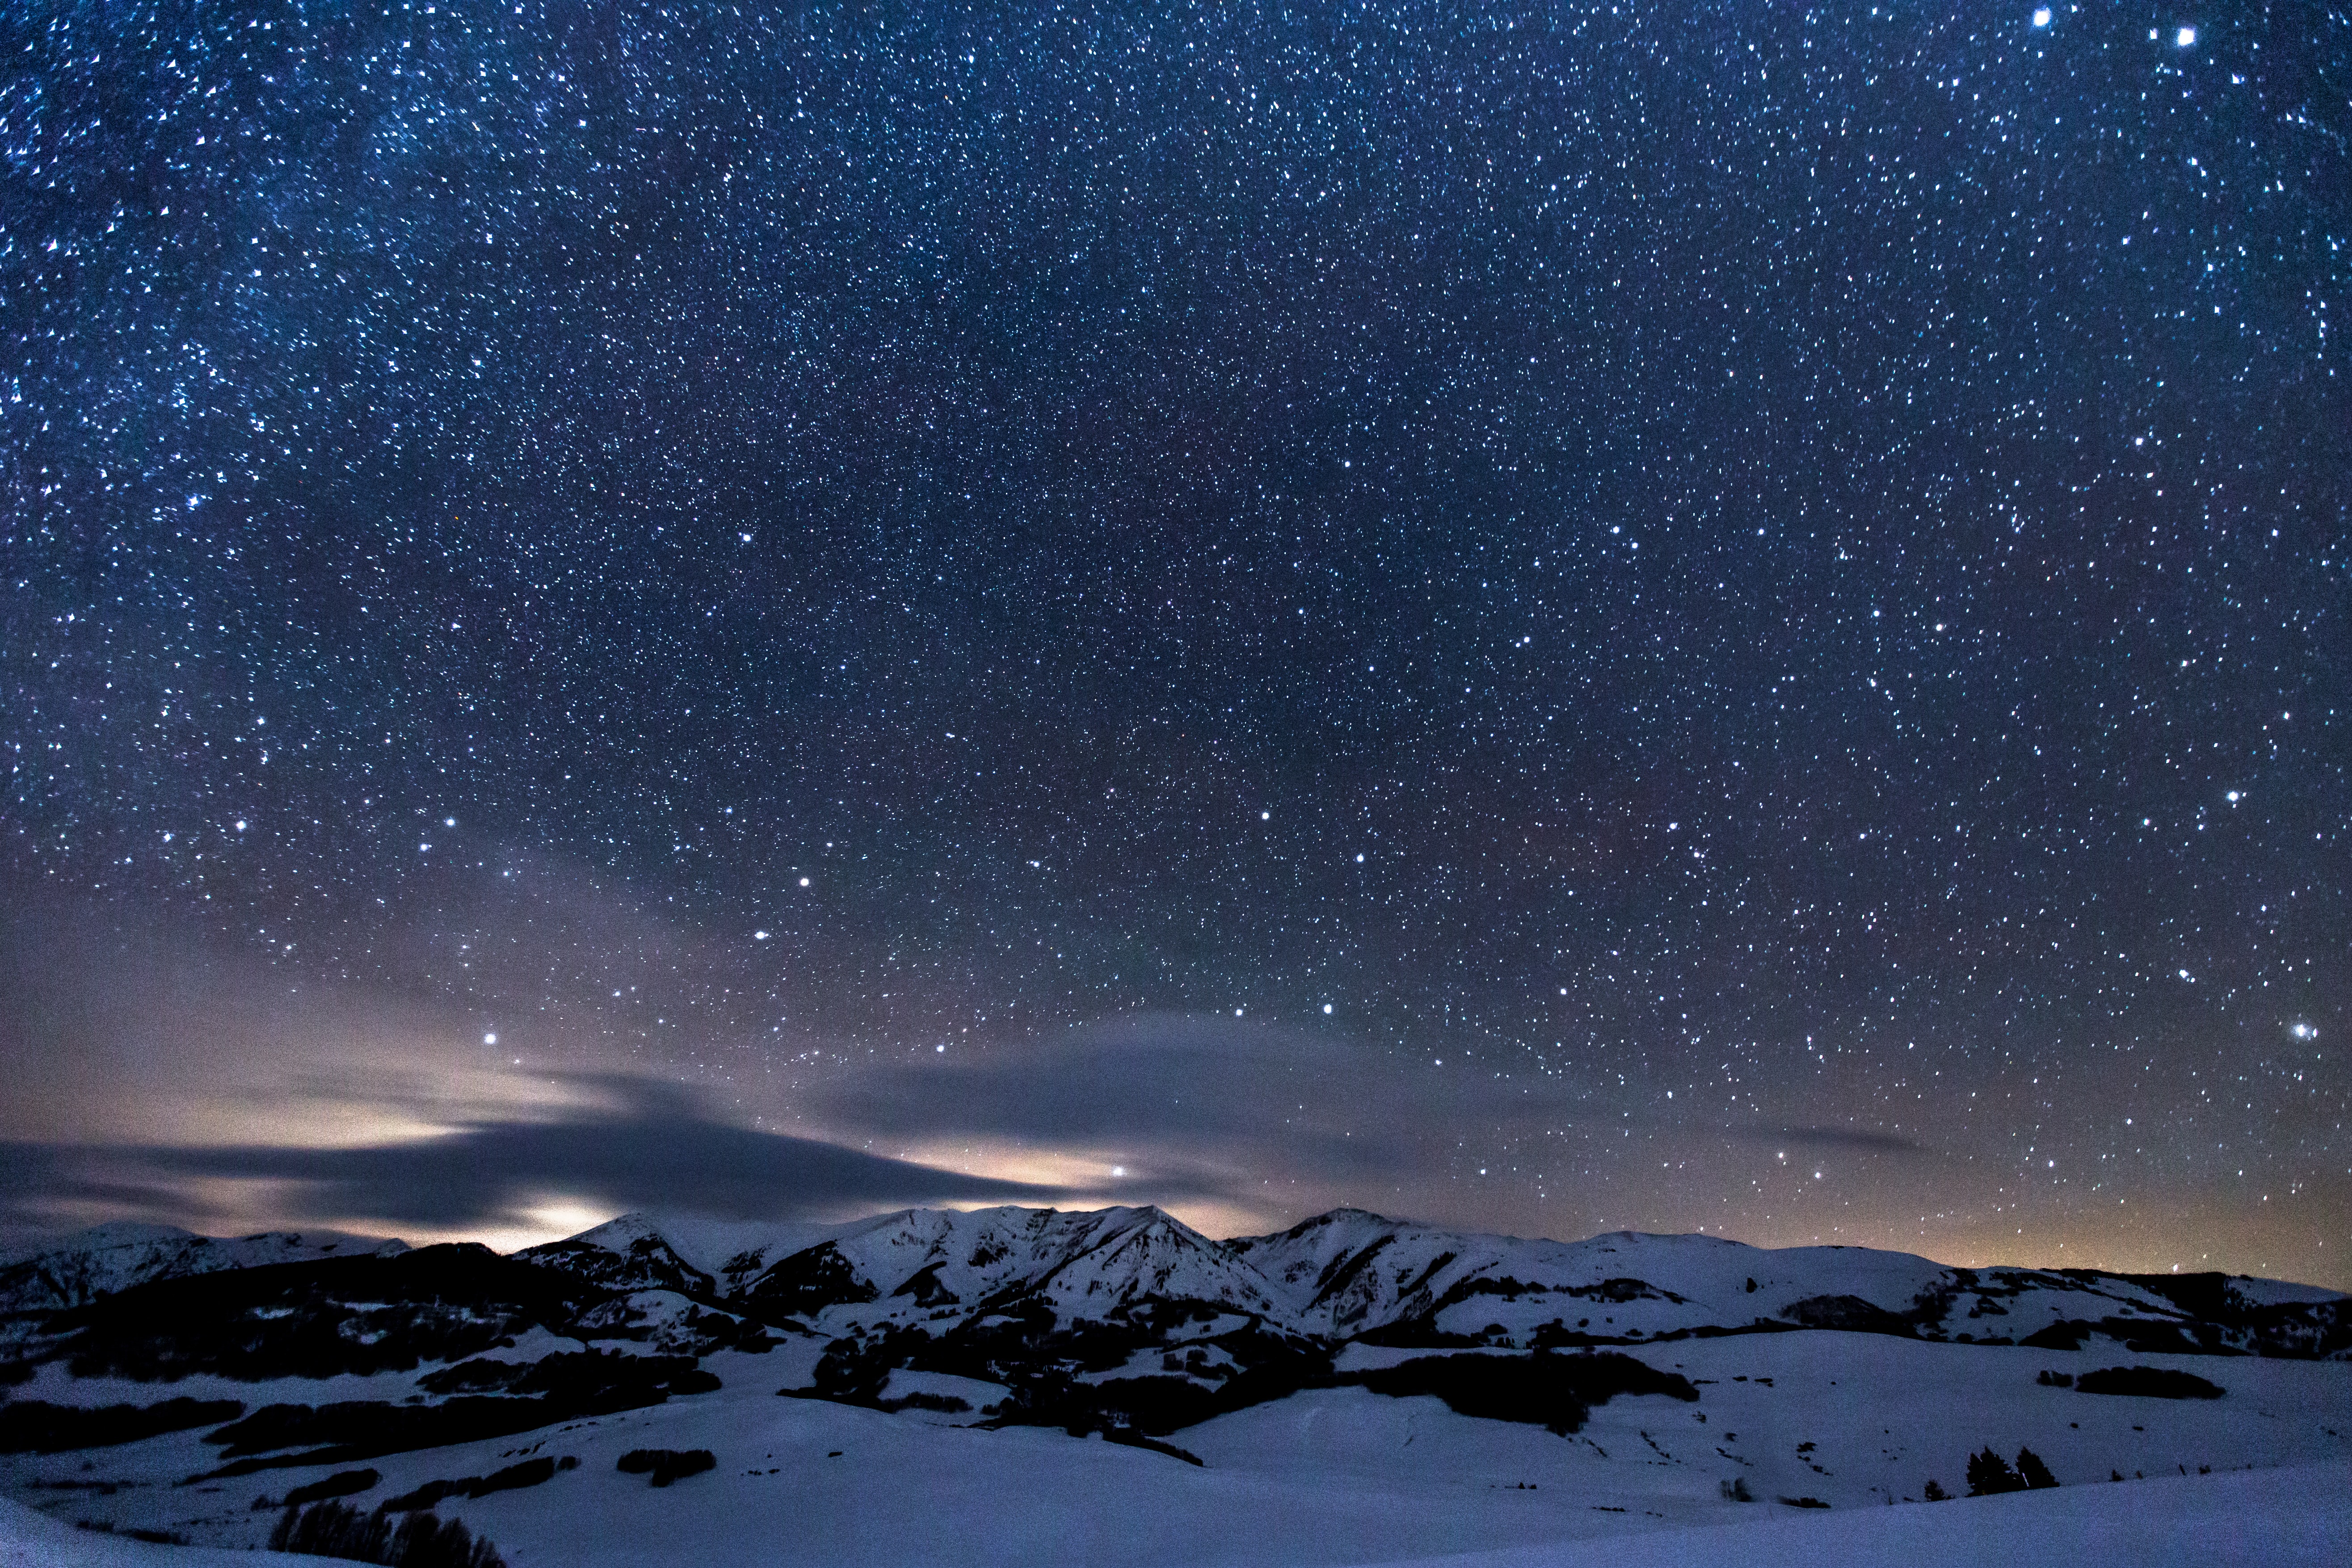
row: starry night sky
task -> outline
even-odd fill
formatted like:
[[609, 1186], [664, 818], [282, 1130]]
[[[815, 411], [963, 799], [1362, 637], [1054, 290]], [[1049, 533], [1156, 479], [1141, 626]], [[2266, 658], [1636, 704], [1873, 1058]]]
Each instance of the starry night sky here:
[[536, 1238], [637, 1204], [813, 1214], [923, 1201], [1161, 1202], [1214, 1231], [1271, 1227], [1338, 1203], [1528, 1235], [1626, 1227], [1898, 1247], [1949, 1260], [2231, 1268], [2352, 1287], [2352, 752], [2351, 19], [2326, 5], [762, 5], [313, 4], [29, 4], [0, 12], [0, 1209], [16, 1228], [117, 1215]]

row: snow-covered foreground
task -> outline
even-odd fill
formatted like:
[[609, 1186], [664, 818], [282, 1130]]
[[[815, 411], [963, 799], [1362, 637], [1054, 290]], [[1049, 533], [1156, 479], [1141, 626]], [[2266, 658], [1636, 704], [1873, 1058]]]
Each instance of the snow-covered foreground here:
[[[2075, 1568], [2111, 1563], [2161, 1568], [2338, 1568], [2352, 1535], [2352, 1465], [2333, 1464], [1959, 1500], [1941, 1504], [1781, 1515], [1734, 1524], [1540, 1542], [1492, 1552], [1386, 1560], [1397, 1568], [1869, 1568], [1930, 1563], [1939, 1568]], [[0, 1568], [209, 1568], [318, 1560], [215, 1549], [155, 1545], [77, 1531], [15, 1504], [0, 1501]], [[1057, 1500], [1024, 1495], [1003, 1500], [989, 1519], [1029, 1518], [1028, 1527], [1001, 1534], [988, 1531], [929, 1561], [1042, 1563], [1163, 1560], [1150, 1549], [1165, 1526], [1149, 1516], [1129, 1519], [1125, 1539], [1058, 1531], [1048, 1513]], [[772, 1549], [777, 1534], [793, 1532], [789, 1511], [731, 1521], [736, 1535], [715, 1543], [711, 1528], [687, 1529], [664, 1546], [570, 1557], [537, 1549], [508, 1554], [515, 1563], [560, 1561], [681, 1563], [793, 1561]], [[1265, 1564], [1330, 1562], [1323, 1540], [1299, 1540], [1271, 1521], [1247, 1542], [1189, 1562]], [[966, 1521], [933, 1510], [927, 1488], [908, 1477], [905, 1510], [938, 1531]], [[837, 1542], [835, 1563], [877, 1562], [864, 1542]]]
[[1937, 1505], [1777, 1518], [1754, 1524], [1661, 1532], [1633, 1540], [1591, 1541], [1442, 1559], [1444, 1568], [2104, 1568], [2109, 1564], [2149, 1568], [2340, 1568], [2352, 1538], [2352, 1466], [2332, 1465], [1968, 1499]]
[[[1089, 1563], [1158, 1568], [1219, 1563], [1372, 1564], [1482, 1553], [1480, 1564], [1785, 1562], [1968, 1562], [2337, 1563], [2352, 1525], [2352, 1365], [2243, 1358], [2149, 1358], [2211, 1373], [2231, 1391], [2213, 1402], [2099, 1396], [2039, 1384], [2038, 1371], [2084, 1362], [2072, 1352], [1936, 1344], [1826, 1331], [1681, 1342], [1644, 1352], [1700, 1387], [1696, 1405], [1650, 1394], [1611, 1400], [1575, 1435], [1454, 1414], [1435, 1397], [1392, 1398], [1359, 1387], [1314, 1389], [1217, 1417], [1174, 1436], [1203, 1464], [1045, 1428], [977, 1429], [916, 1410], [892, 1413], [772, 1393], [793, 1370], [783, 1355], [709, 1357], [722, 1390], [501, 1439], [381, 1458], [362, 1506], [436, 1479], [488, 1474], [529, 1457], [568, 1455], [580, 1463], [541, 1485], [439, 1507], [494, 1541], [512, 1566]], [[326, 1477], [335, 1467], [278, 1468], [225, 1481], [182, 1485], [217, 1457], [194, 1431], [105, 1448], [5, 1460], [7, 1491], [57, 1514], [233, 1546], [258, 1544], [276, 1515], [255, 1501]], [[1913, 1505], [1929, 1478], [1963, 1491], [1966, 1456], [1989, 1444], [2009, 1456], [2030, 1445], [2063, 1484], [2053, 1491]], [[661, 1490], [615, 1468], [621, 1454], [642, 1447], [712, 1449], [717, 1468]], [[133, 1551], [121, 1540], [84, 1535], [23, 1561], [132, 1563], [140, 1558], [54, 1554]], [[1727, 1501], [1722, 1487], [1737, 1478], [1759, 1501]], [[1781, 1497], [1817, 1499], [1827, 1510], [1784, 1507]]]
[[0, 1568], [282, 1568], [320, 1560], [294, 1558], [278, 1553], [153, 1544], [78, 1530], [21, 1505], [0, 1499]]

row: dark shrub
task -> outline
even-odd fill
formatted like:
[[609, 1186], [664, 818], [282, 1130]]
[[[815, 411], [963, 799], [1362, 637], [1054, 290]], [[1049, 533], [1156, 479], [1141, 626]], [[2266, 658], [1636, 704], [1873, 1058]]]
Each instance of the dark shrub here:
[[243, 1403], [233, 1400], [203, 1401], [179, 1396], [147, 1406], [121, 1404], [94, 1408], [54, 1405], [37, 1400], [16, 1401], [0, 1406], [0, 1453], [51, 1453], [136, 1441], [158, 1435], [237, 1418], [244, 1412]]
[[448, 1497], [457, 1496], [477, 1499], [504, 1490], [522, 1489], [544, 1483], [561, 1468], [576, 1468], [576, 1458], [560, 1467], [555, 1458], [544, 1457], [525, 1460], [485, 1477], [430, 1480], [410, 1492], [386, 1500], [381, 1507], [385, 1512], [411, 1511], [431, 1508]]
[[2029, 1489], [2055, 1489], [2059, 1483], [2042, 1460], [2029, 1448], [2021, 1447], [2017, 1458], [2016, 1469], [2018, 1476]]
[[1784, 1505], [1803, 1509], [1829, 1509], [1831, 1505], [1821, 1500], [1810, 1496], [1796, 1498], [1782, 1496], [1777, 1500]]
[[1389, 1368], [1358, 1373], [1348, 1379], [1379, 1393], [1398, 1397], [1434, 1394], [1457, 1414], [1544, 1426], [1557, 1435], [1565, 1436], [1580, 1428], [1592, 1406], [1621, 1394], [1658, 1394], [1696, 1402], [1697, 1390], [1679, 1374], [1657, 1371], [1639, 1360], [1615, 1352], [1565, 1356], [1539, 1353], [1528, 1357], [1473, 1355], [1420, 1357]]
[[2073, 1386], [2074, 1382], [2073, 1374], [2045, 1369], [2039, 1373], [2036, 1381], [2039, 1385], [2065, 1388]]
[[2017, 1342], [2023, 1347], [2071, 1351], [2079, 1349], [2092, 1330], [2091, 1324], [2078, 1321], [2062, 1320], [2053, 1322], [2021, 1339]]
[[495, 1472], [469, 1487], [467, 1496], [480, 1498], [499, 1491], [529, 1488], [547, 1481], [557, 1472], [557, 1461], [551, 1457], [541, 1457], [522, 1461]]
[[1850, 1295], [1822, 1295], [1790, 1302], [1781, 1310], [1781, 1317], [1808, 1328], [1876, 1333], [1900, 1337], [1917, 1337], [1911, 1322], [1863, 1299]]
[[2195, 1374], [2180, 1371], [2143, 1366], [2110, 1368], [2084, 1373], [2075, 1382], [2076, 1390], [2083, 1393], [2179, 1399], [2190, 1398], [2215, 1399], [2224, 1396], [2225, 1390]]
[[381, 1479], [379, 1473], [372, 1468], [341, 1472], [289, 1491], [284, 1500], [287, 1507], [296, 1507], [333, 1498], [346, 1497], [368, 1490], [376, 1486]]
[[1986, 1496], [2026, 1489], [2026, 1484], [1997, 1452], [1989, 1447], [1968, 1460], [1967, 1478], [1970, 1496]]
[[1929, 1501], [1948, 1500], [1951, 1495], [1935, 1479], [1931, 1478], [1927, 1481], [1923, 1493], [1924, 1500]]
[[388, 1499], [380, 1505], [380, 1510], [387, 1512], [406, 1512], [431, 1509], [448, 1497], [466, 1495], [479, 1478], [466, 1478], [458, 1479], [436, 1479], [425, 1482], [412, 1491]]
[[624, 1473], [647, 1473], [653, 1487], [667, 1487], [678, 1479], [709, 1470], [715, 1467], [715, 1457], [710, 1450], [636, 1449], [625, 1454], [617, 1462], [616, 1468]]
[[879, 1401], [878, 1407], [887, 1410], [916, 1409], [945, 1414], [969, 1413], [971, 1408], [970, 1402], [959, 1396], [924, 1392], [917, 1392], [898, 1398]]

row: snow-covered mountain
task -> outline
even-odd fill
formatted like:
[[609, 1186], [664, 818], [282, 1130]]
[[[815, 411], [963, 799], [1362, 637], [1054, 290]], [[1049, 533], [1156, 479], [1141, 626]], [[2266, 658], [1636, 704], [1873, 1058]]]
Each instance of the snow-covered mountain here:
[[1225, 1245], [1274, 1280], [1300, 1330], [1339, 1340], [1366, 1336], [1399, 1343], [1439, 1344], [1469, 1339], [1516, 1346], [1624, 1343], [1648, 1339], [1797, 1327], [1853, 1330], [1985, 1342], [2078, 1342], [2095, 1335], [2175, 1350], [2252, 1349], [2289, 1354], [2352, 1352], [2336, 1291], [2211, 1274], [2188, 1277], [2124, 1276], [2095, 1271], [1950, 1268], [1914, 1255], [1857, 1247], [1759, 1248], [1719, 1237], [1620, 1232], [1568, 1243], [1429, 1229], [1343, 1208], [1273, 1236], [1238, 1238]]
[[934, 1333], [1013, 1308], [1049, 1310], [1058, 1323], [1112, 1322], [1145, 1300], [1215, 1304], [1285, 1334], [1404, 1345], [1588, 1346], [1799, 1328], [1853, 1330], [1958, 1342], [2067, 1346], [2101, 1341], [2189, 1352], [2244, 1350], [2286, 1355], [2352, 1354], [2352, 1325], [2336, 1291], [2221, 1275], [2128, 1276], [2089, 1270], [1950, 1268], [1914, 1255], [1857, 1247], [1759, 1248], [1716, 1237], [1612, 1233], [1572, 1243], [1452, 1231], [1341, 1208], [1274, 1235], [1213, 1241], [1153, 1207], [1069, 1214], [1009, 1207], [970, 1212], [910, 1210], [831, 1227], [800, 1226], [773, 1239], [738, 1230], [718, 1268], [697, 1266], [668, 1236], [680, 1223], [635, 1215], [518, 1256], [611, 1289], [665, 1290], [773, 1325], [838, 1334], [922, 1325]]
[[1048, 1306], [1059, 1321], [1108, 1321], [1144, 1300], [1208, 1302], [1245, 1313], [1276, 1314], [1281, 1310], [1262, 1276], [1231, 1251], [1151, 1206], [1076, 1213], [1004, 1207], [971, 1212], [908, 1210], [866, 1221], [779, 1261], [743, 1288], [740, 1300], [764, 1311], [781, 1310], [828, 1327], [974, 1318], [1017, 1304]]
[[[2352, 1355], [2352, 1309], [2328, 1289], [2216, 1275], [2126, 1276], [2083, 1269], [1955, 1268], [1908, 1254], [1854, 1247], [1759, 1248], [1716, 1237], [1612, 1233], [1570, 1243], [1445, 1230], [1341, 1208], [1270, 1236], [1213, 1240], [1152, 1206], [1068, 1213], [1007, 1206], [972, 1211], [906, 1210], [843, 1224], [759, 1226], [632, 1215], [501, 1260], [479, 1248], [430, 1248], [402, 1272], [403, 1243], [315, 1233], [214, 1239], [161, 1226], [106, 1226], [0, 1257], [0, 1312], [22, 1359], [44, 1354], [36, 1341], [93, 1333], [93, 1305], [128, 1290], [153, 1293], [172, 1282], [270, 1268], [269, 1280], [310, 1279], [299, 1267], [373, 1261], [382, 1279], [457, 1277], [510, 1320], [578, 1338], [696, 1353], [771, 1330], [826, 1340], [895, 1332], [935, 1339], [1017, 1319], [1037, 1334], [1118, 1326], [1139, 1347], [1222, 1316], [1280, 1338], [1427, 1347], [1555, 1348], [1626, 1345], [1725, 1334], [1833, 1329], [1968, 1342], [2336, 1357]], [[332, 1269], [302, 1289], [312, 1306], [359, 1276]]]
[[[1189, 1521], [1144, 1556], [1166, 1563], [1249, 1559], [1234, 1521], [1273, 1507], [1303, 1561], [1373, 1562], [1371, 1540], [1424, 1555], [1737, 1517], [1747, 1498], [1841, 1510], [1960, 1489], [1984, 1447], [2030, 1450], [2063, 1484], [2352, 1457], [2352, 1309], [2334, 1291], [2237, 1278], [1948, 1267], [1906, 1254], [1855, 1248], [1761, 1249], [1711, 1237], [1611, 1234], [1570, 1243], [1458, 1232], [1342, 1209], [1270, 1236], [1213, 1240], [1153, 1207], [1081, 1212], [904, 1210], [844, 1224], [755, 1225], [636, 1215], [518, 1254], [300, 1236], [221, 1242], [152, 1228], [104, 1227], [0, 1261], [15, 1325], [0, 1353], [0, 1493], [91, 1524], [239, 1547], [258, 1543], [285, 1508], [348, 1500], [402, 1516], [438, 1508], [496, 1537], [509, 1563], [741, 1560], [744, 1539], [786, 1561], [985, 1562], [1055, 1553], [1004, 1500], [1044, 1484], [1062, 1512], [1107, 1508]], [[904, 1473], [933, 1475], [965, 1522], [953, 1548], [902, 1526]], [[646, 1500], [641, 1475], [669, 1478], [718, 1510], [684, 1520]], [[789, 1471], [793, 1517], [829, 1521], [810, 1539], [764, 1537]]]

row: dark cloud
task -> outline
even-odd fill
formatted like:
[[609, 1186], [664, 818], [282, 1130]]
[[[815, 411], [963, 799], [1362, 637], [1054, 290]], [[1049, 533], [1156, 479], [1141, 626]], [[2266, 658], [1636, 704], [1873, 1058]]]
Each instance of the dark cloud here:
[[234, 1230], [236, 1216], [152, 1170], [143, 1170], [101, 1149], [0, 1141], [0, 1237], [14, 1238], [34, 1237], [72, 1227], [92, 1215], [170, 1222], [199, 1229], [215, 1224]]
[[148, 1146], [66, 1150], [23, 1143], [0, 1146], [0, 1172], [9, 1183], [8, 1210], [27, 1216], [52, 1204], [136, 1193], [147, 1209], [168, 1205], [169, 1185], [141, 1184], [127, 1173], [289, 1183], [283, 1211], [304, 1219], [362, 1220], [450, 1229], [504, 1222], [551, 1196], [611, 1208], [685, 1210], [745, 1219], [820, 1216], [895, 1205], [974, 1200], [1046, 1202], [1068, 1196], [1065, 1189], [969, 1175], [810, 1139], [750, 1129], [712, 1119], [674, 1087], [599, 1076], [615, 1104], [536, 1120], [483, 1120], [446, 1134], [362, 1148]]

